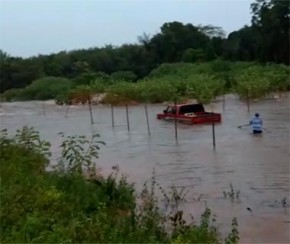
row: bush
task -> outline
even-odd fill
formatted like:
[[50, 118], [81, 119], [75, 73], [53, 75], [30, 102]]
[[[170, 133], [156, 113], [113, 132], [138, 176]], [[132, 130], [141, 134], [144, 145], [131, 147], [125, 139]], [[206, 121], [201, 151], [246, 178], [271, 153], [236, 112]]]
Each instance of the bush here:
[[267, 65], [264, 69], [264, 74], [269, 80], [269, 85], [270, 91], [286, 91], [290, 89], [290, 69], [288, 66], [280, 64], [270, 64], [272, 65]]
[[95, 80], [95, 81], [91, 83], [91, 88], [92, 92], [97, 93], [104, 93], [106, 89], [107, 85], [108, 86], [105, 81], [98, 79]]
[[148, 76], [148, 78], [162, 78], [170, 76], [173, 77], [178, 78], [176, 77], [183, 78], [187, 78], [189, 74], [195, 73], [197, 69], [198, 65], [194, 64], [186, 63], [169, 63], [171, 64], [166, 63], [165, 64], [161, 64], [160, 66], [153, 70], [152, 70]]
[[121, 81], [122, 82], [118, 82], [110, 86], [106, 91], [106, 92], [126, 98], [130, 100], [139, 100], [139, 96], [138, 92], [134, 83], [132, 83]]
[[94, 81], [96, 79], [97, 75], [95, 73], [91, 73], [88, 72], [84, 73], [83, 73], [72, 80], [72, 81], [74, 85], [75, 86], [86, 85], [90, 85], [92, 81]]
[[21, 96], [27, 100], [44, 100], [53, 99], [62, 94], [66, 93], [72, 86], [72, 82], [69, 80], [65, 78], [51, 77], [47, 77], [35, 81], [33, 82], [23, 90], [23, 92]]
[[118, 95], [110, 93], [106, 93], [104, 97], [101, 101], [102, 104], [120, 105], [135, 105], [136, 103], [136, 102], [129, 99], [125, 97]]
[[[156, 193], [156, 183], [153, 177], [150, 186], [145, 185], [141, 195], [136, 193], [132, 184], [128, 183], [125, 177], [120, 177], [117, 168], [107, 177], [100, 175], [95, 166], [95, 161], [98, 157], [99, 144], [98, 135], [94, 136], [91, 141], [81, 136], [73, 136], [65, 137], [61, 146], [61, 156], [54, 172], [46, 172], [45, 168], [48, 162], [49, 150], [49, 143], [39, 139], [39, 134], [31, 128], [25, 127], [12, 138], [8, 138], [7, 131], [1, 131], [0, 139], [1, 153], [1, 187], [0, 191], [1, 201], [1, 224], [0, 231], [2, 243], [181, 243], [221, 243], [219, 232], [213, 223], [210, 210], [206, 209], [201, 219], [201, 224], [186, 223], [183, 219], [180, 211], [175, 214], [163, 215], [158, 211]], [[229, 236], [231, 243], [237, 243], [238, 235], [235, 221], [233, 229]], [[88, 172], [90, 174], [84, 177], [84, 172]]]
[[65, 93], [62, 93], [57, 96], [55, 100], [56, 102], [56, 104], [60, 105], [69, 104], [67, 105], [76, 104], [83, 104], [83, 105], [91, 101], [92, 97], [92, 89], [90, 86], [86, 85], [81, 85], [69, 90], [65, 91]]
[[253, 66], [253, 67], [246, 68], [243, 72], [237, 75], [236, 78], [237, 83], [235, 87], [235, 90], [238, 95], [243, 99], [254, 99], [259, 98], [264, 96], [269, 92], [270, 88], [270, 80], [266, 73], [264, 73], [265, 69], [261, 67], [257, 67]]
[[249, 95], [249, 98], [263, 97], [266, 93], [290, 90], [290, 70], [288, 66], [277, 64], [269, 64], [263, 65], [252, 62], [230, 62], [219, 59], [210, 62], [196, 63], [166, 63], [162, 64], [151, 72], [147, 77], [134, 83], [136, 77], [134, 73], [130, 71], [120, 71], [108, 75], [104, 73], [84, 73], [71, 81], [63, 78], [48, 77], [35, 81], [24, 89], [7, 90], [2, 96], [7, 101], [18, 100], [47, 99], [51, 99], [55, 98], [57, 104], [71, 104], [75, 98], [81, 103], [85, 103], [83, 87], [88, 87], [90, 94], [99, 93], [106, 93], [103, 103], [120, 104], [142, 102], [158, 103], [168, 101], [181, 101], [190, 97], [206, 103], [218, 96], [230, 92], [235, 92], [243, 99]]
[[138, 89], [138, 93], [140, 94], [141, 100], [142, 101], [144, 102], [159, 103], [167, 101], [174, 101], [176, 98], [178, 101], [178, 92], [177, 85], [178, 87], [178, 82], [177, 80], [175, 84], [172, 80], [172, 77], [165, 77], [161, 78], [153, 78], [137, 83]]
[[17, 100], [21, 100], [21, 94], [22, 94], [24, 89], [14, 88], [16, 89], [11, 89], [7, 90], [2, 94], [1, 95], [1, 99], [2, 97], [3, 101], [5, 101], [9, 102]]
[[190, 79], [186, 84], [187, 89], [186, 92], [189, 96], [194, 98], [198, 100], [198, 102], [206, 104], [210, 103], [216, 96], [221, 95], [224, 89], [224, 85], [222, 81], [218, 80], [213, 76], [202, 74], [198, 74], [200, 75], [196, 75], [189, 78]]
[[110, 80], [116, 81], [123, 80], [127, 82], [132, 82], [137, 80], [137, 76], [134, 72], [130, 71], [120, 71], [112, 73], [110, 77], [112, 79]]
[[54, 98], [56, 104], [59, 105], [71, 105], [70, 95], [71, 91], [68, 91], [61, 93], [56, 96], [55, 99]]

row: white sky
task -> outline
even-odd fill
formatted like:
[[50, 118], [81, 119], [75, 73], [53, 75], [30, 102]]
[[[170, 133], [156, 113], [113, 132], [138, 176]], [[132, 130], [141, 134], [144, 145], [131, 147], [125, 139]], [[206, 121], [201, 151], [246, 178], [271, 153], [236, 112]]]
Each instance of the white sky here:
[[144, 32], [152, 35], [159, 31], [162, 24], [166, 22], [178, 21], [195, 25], [202, 24], [204, 25], [209, 24], [221, 27], [225, 30], [227, 34], [242, 27], [250, 22], [251, 17], [250, 10], [250, 4], [255, 0], [0, 0], [0, 49], [14, 56], [21, 56], [26, 57], [39, 54], [47, 54], [64, 50], [102, 46], [106, 44], [120, 45], [126, 43], [133, 43], [137, 42], [137, 37]]

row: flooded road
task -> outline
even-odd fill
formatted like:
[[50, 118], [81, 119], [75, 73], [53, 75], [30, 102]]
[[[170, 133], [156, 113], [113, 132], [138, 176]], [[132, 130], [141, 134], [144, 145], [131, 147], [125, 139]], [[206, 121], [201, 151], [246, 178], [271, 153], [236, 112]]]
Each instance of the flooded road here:
[[[126, 118], [126, 111], [124, 107], [114, 108], [115, 127], [112, 129], [111, 108], [107, 106], [93, 106], [94, 126], [90, 126], [90, 116], [87, 106], [81, 107], [71, 107], [66, 115], [67, 108], [46, 103], [38, 102], [27, 102], [3, 103], [0, 109], [1, 128], [7, 128], [11, 133], [25, 125], [32, 126], [39, 131], [42, 138], [48, 140], [53, 144], [52, 148], [55, 158], [58, 154], [61, 138], [56, 134], [63, 132], [68, 135], [85, 135], [89, 136], [94, 132], [99, 133], [106, 146], [101, 147], [99, 162], [99, 166], [107, 173], [112, 166], [118, 164], [122, 172], [128, 175], [129, 179], [135, 182], [137, 189], [141, 189], [143, 184], [151, 178], [154, 169], [157, 182], [164, 188], [174, 185], [178, 188], [186, 187], [189, 191], [186, 202], [182, 207], [186, 212], [197, 216], [202, 212], [206, 203], [216, 215], [222, 231], [229, 231], [231, 220], [235, 215], [238, 219], [241, 243], [290, 243], [289, 209], [290, 177], [290, 145], [289, 140], [290, 112], [290, 96], [287, 94], [279, 100], [266, 100], [251, 104], [251, 113], [248, 114], [246, 105], [232, 96], [227, 96], [224, 112], [222, 102], [216, 102], [214, 106], [215, 112], [222, 112], [222, 123], [216, 125], [216, 151], [213, 150], [211, 125], [188, 125], [178, 124], [178, 142], [175, 141], [174, 123], [155, 119], [157, 114], [164, 109], [165, 105], [152, 105], [148, 106], [151, 135], [148, 136], [144, 106], [129, 106], [130, 133], [127, 129]], [[252, 136], [248, 127], [238, 130], [237, 125], [246, 124], [255, 112], [259, 112], [264, 121], [264, 127], [268, 130], [261, 136]], [[230, 183], [234, 188], [235, 192], [240, 191], [238, 202], [232, 202], [229, 198], [224, 199], [224, 192], [230, 192]], [[288, 207], [282, 207], [281, 200], [287, 197]]]

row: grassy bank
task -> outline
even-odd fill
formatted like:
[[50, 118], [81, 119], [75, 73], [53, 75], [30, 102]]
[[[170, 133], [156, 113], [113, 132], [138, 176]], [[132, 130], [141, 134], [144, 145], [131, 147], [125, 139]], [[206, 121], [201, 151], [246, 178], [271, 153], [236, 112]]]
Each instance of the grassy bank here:
[[216, 97], [230, 92], [235, 93], [242, 99], [246, 99], [250, 100], [265, 96], [270, 93], [289, 90], [290, 86], [289, 71], [289, 67], [284, 65], [272, 64], [263, 65], [254, 63], [240, 62], [232, 62], [217, 60], [211, 62], [194, 64], [188, 63], [162, 64], [143, 79], [133, 83], [132, 79], [126, 80], [125, 78], [119, 79], [115, 76], [83, 75], [81, 77], [71, 80], [55, 77], [51, 77], [45, 78], [35, 81], [30, 85], [23, 89], [11, 89], [2, 94], [2, 99], [6, 101], [19, 100], [36, 100], [54, 99], [59, 104], [75, 104], [80, 103], [84, 104], [93, 99], [93, 95], [102, 93], [106, 94], [99, 102], [106, 104], [145, 103], [143, 102], [156, 103], [175, 100], [179, 101], [193, 98], [203, 103], [208, 103]]
[[114, 168], [112, 174], [107, 177], [101, 175], [95, 165], [102, 142], [96, 134], [90, 141], [83, 137], [61, 135], [64, 139], [60, 147], [61, 155], [53, 172], [47, 172], [45, 169], [49, 162], [50, 150], [50, 144], [40, 139], [38, 133], [31, 128], [24, 127], [12, 137], [8, 137], [6, 131], [2, 131], [0, 136], [1, 160], [1, 243], [138, 243], [238, 243], [237, 220], [233, 221], [232, 231], [226, 239], [222, 240], [209, 209], [205, 209], [199, 223], [188, 223], [183, 220], [182, 211], [163, 214], [158, 209], [156, 193], [156, 183], [153, 177], [151, 184], [146, 186], [140, 194], [135, 191], [134, 186], [118, 173], [118, 168]]

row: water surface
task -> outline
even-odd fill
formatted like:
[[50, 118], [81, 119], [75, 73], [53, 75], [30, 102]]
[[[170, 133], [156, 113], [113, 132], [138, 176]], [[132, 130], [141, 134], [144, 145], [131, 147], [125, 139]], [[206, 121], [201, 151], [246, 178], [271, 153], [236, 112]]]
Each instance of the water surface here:
[[[186, 213], [198, 216], [204, 208], [205, 202], [217, 216], [222, 231], [227, 231], [233, 216], [238, 218], [241, 243], [289, 243], [289, 208], [284, 209], [279, 202], [286, 196], [289, 204], [290, 171], [289, 117], [289, 93], [279, 100], [265, 100], [251, 104], [251, 115], [244, 104], [233, 96], [227, 96], [224, 110], [221, 102], [215, 102], [214, 107], [215, 111], [222, 113], [222, 123], [216, 125], [216, 151], [213, 150], [211, 125], [188, 125], [178, 124], [178, 143], [175, 139], [174, 123], [157, 120], [155, 115], [164, 109], [165, 105], [152, 105], [148, 106], [151, 135], [148, 135], [144, 107], [140, 106], [129, 107], [130, 133], [127, 129], [126, 118], [126, 111], [124, 107], [114, 108], [115, 125], [112, 129], [111, 108], [107, 106], [94, 106], [93, 111], [95, 125], [91, 126], [89, 112], [87, 106], [71, 107], [67, 113], [67, 108], [43, 102], [26, 102], [4, 103], [0, 109], [1, 128], [7, 128], [12, 132], [25, 125], [31, 126], [40, 131], [41, 137], [52, 142], [53, 158], [58, 156], [61, 139], [57, 134], [63, 132], [69, 135], [84, 135], [89, 136], [96, 131], [107, 144], [101, 148], [99, 166], [106, 172], [110, 171], [113, 165], [118, 164], [122, 172], [128, 175], [129, 179], [135, 182], [137, 189], [141, 189], [143, 184], [151, 178], [154, 168], [157, 181], [164, 188], [174, 185], [179, 188], [186, 187], [189, 191], [186, 203], [182, 206]], [[264, 127], [268, 130], [261, 136], [255, 136], [251, 135], [249, 128], [238, 129], [236, 125], [245, 124], [255, 112], [259, 112], [264, 120]], [[240, 201], [235, 203], [223, 198], [223, 191], [230, 191], [230, 183], [240, 194]], [[250, 213], [246, 208], [252, 209]]]

